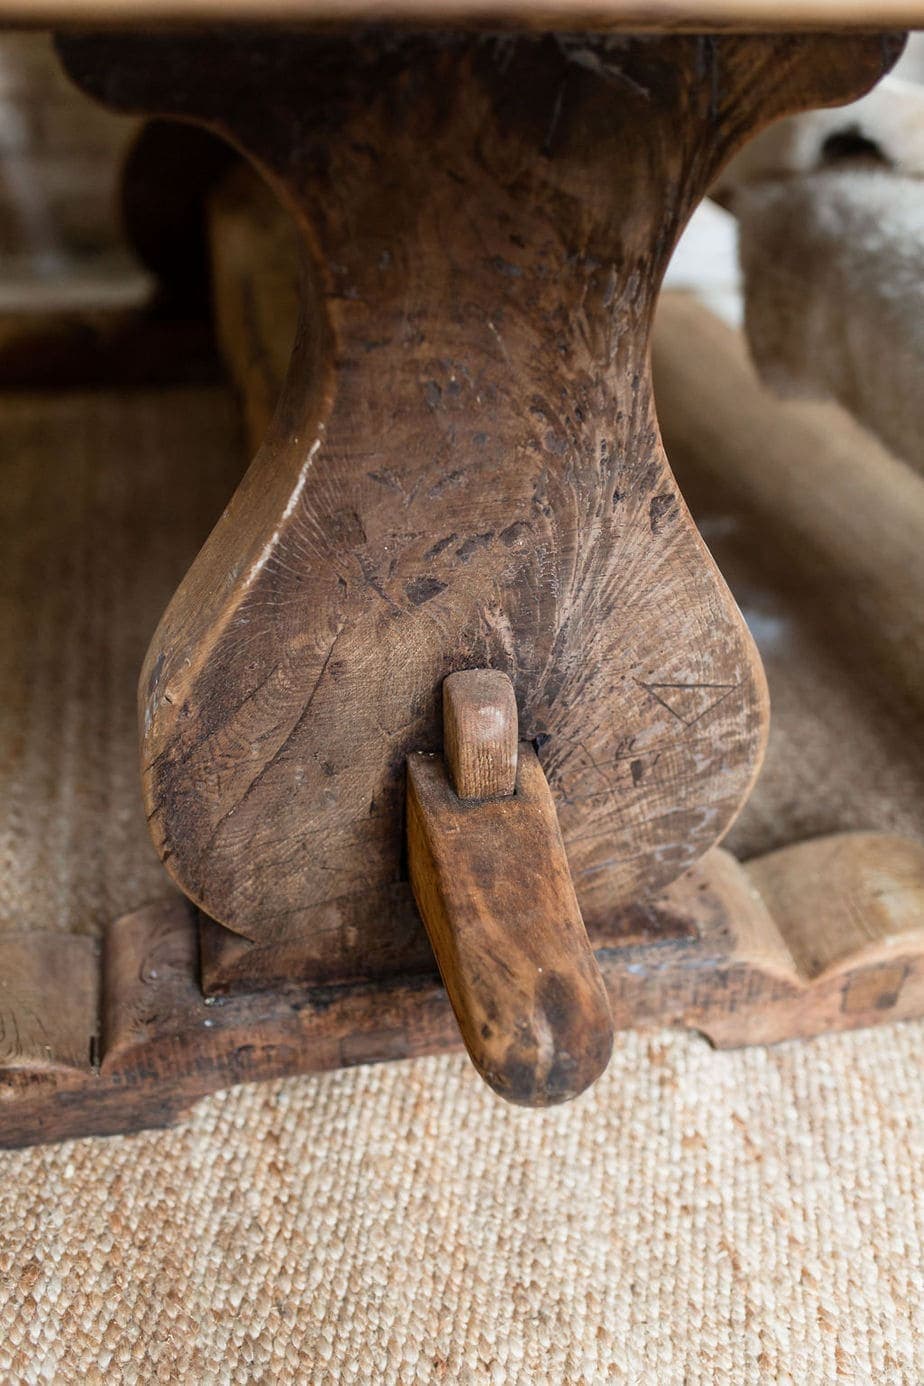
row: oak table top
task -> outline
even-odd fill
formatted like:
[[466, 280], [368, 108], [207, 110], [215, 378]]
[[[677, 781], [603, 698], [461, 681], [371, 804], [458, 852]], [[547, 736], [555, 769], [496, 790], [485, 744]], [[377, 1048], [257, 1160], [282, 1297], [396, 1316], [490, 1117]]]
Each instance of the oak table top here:
[[871, 29], [924, 27], [923, 0], [545, 0], [535, 4], [525, 0], [0, 0], [0, 22], [38, 26], [78, 23], [159, 24], [183, 22], [276, 21], [304, 24], [339, 22], [402, 22], [423, 25], [469, 25], [486, 28], [599, 29], [631, 32], [660, 31], [783, 31], [842, 28]]

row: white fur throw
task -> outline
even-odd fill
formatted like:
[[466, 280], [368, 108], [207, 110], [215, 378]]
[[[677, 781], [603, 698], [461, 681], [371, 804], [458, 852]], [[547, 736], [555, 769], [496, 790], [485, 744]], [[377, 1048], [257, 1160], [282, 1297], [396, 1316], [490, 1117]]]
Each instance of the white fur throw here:
[[866, 165], [853, 165], [736, 187], [733, 204], [740, 225], [740, 256], [744, 277], [746, 329], [753, 357], [764, 380], [782, 394], [834, 396], [896, 453], [924, 471], [924, 181]]

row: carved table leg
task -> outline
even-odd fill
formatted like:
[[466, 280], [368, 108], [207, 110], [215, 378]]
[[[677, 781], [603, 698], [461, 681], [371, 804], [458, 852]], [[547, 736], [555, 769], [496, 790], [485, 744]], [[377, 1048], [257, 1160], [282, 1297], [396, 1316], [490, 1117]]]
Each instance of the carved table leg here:
[[159, 111], [205, 122], [250, 153], [296, 216], [306, 246], [301, 323], [285, 392], [265, 444], [155, 633], [142, 683], [144, 791], [154, 840], [177, 885], [223, 927], [206, 951], [205, 984], [216, 992], [289, 978], [344, 980], [401, 973], [426, 958], [403, 868], [404, 757], [440, 747], [439, 688], [456, 668], [494, 667], [514, 682], [523, 736], [540, 744], [584, 918], [592, 934], [621, 903], [652, 895], [717, 841], [745, 797], [761, 759], [768, 713], [762, 672], [749, 636], [678, 495], [657, 435], [647, 360], [648, 331], [660, 277], [683, 223], [728, 156], [751, 133], [785, 111], [847, 99], [871, 85], [899, 50], [880, 36], [668, 38], [353, 33], [331, 36], [276, 32], [89, 36], [64, 42], [65, 64], [85, 88], [119, 109]]
[[[60, 1101], [16, 1091], [10, 1140], [113, 1127], [91, 1107], [121, 1092], [125, 1125], [146, 1121], [144, 1084], [174, 1105], [232, 1080], [441, 1048], [455, 1041], [406, 875], [403, 810], [405, 757], [441, 748], [440, 684], [452, 672], [486, 666], [509, 677], [515, 691], [522, 737], [534, 743], [554, 799], [577, 900], [616, 1009], [633, 991], [624, 964], [638, 918], [645, 948], [685, 939], [675, 973], [661, 975], [631, 1005], [707, 1027], [710, 1005], [692, 986], [706, 949], [746, 974], [770, 1017], [793, 1016], [808, 985], [785, 945], [739, 959], [733, 939], [777, 932], [758, 909], [736, 863], [716, 853], [700, 885], [677, 884], [667, 904], [642, 906], [712, 847], [743, 802], [759, 765], [767, 724], [766, 686], [750, 637], [678, 494], [660, 443], [650, 390], [647, 337], [659, 281], [682, 225], [724, 162], [747, 136], [780, 114], [861, 94], [896, 57], [899, 45], [881, 36], [643, 37], [351, 33], [273, 32], [70, 36], [61, 47], [70, 72], [114, 108], [155, 111], [204, 122], [248, 152], [296, 217], [304, 242], [303, 310], [288, 381], [264, 446], [159, 625], [141, 681], [143, 784], [154, 842], [179, 887], [213, 919], [203, 932], [204, 1001], [196, 981], [193, 924], [180, 903], [164, 920], [142, 913], [114, 925], [107, 946], [100, 1069], [66, 1078]], [[286, 985], [296, 991], [221, 1000], [221, 993]], [[145, 973], [152, 946], [171, 963]]]

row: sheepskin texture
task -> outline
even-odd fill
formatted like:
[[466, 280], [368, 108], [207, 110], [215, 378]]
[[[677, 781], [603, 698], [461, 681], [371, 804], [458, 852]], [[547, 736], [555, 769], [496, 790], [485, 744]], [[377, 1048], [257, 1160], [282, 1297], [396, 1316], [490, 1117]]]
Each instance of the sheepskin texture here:
[[742, 185], [735, 189], [733, 205], [740, 227], [740, 256], [744, 276], [745, 327], [753, 358], [764, 381], [783, 395], [835, 398], [900, 457], [924, 471], [924, 180], [869, 166], [852, 166]]

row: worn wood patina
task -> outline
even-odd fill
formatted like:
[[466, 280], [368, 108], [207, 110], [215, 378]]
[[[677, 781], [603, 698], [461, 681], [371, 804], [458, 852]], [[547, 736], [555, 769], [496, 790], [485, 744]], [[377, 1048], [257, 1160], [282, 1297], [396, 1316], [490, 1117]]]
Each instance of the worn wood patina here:
[[[296, 221], [303, 261], [299, 330], [280, 402], [255, 461], [155, 632], [141, 684], [143, 785], [154, 843], [184, 896], [113, 923], [98, 962], [92, 940], [5, 937], [0, 1144], [161, 1124], [203, 1093], [241, 1081], [453, 1048], [460, 1036], [411, 892], [415, 859], [420, 900], [465, 1039], [481, 1070], [511, 1097], [543, 1102], [573, 1095], [605, 1064], [613, 1026], [669, 1022], [697, 1027], [721, 1044], [765, 1042], [924, 1010], [923, 849], [895, 837], [851, 834], [797, 845], [745, 866], [714, 846], [745, 799], [760, 763], [768, 716], [762, 668], [739, 613], [687, 512], [662, 451], [651, 395], [647, 343], [661, 275], [684, 222], [731, 152], [776, 115], [860, 95], [895, 58], [899, 44], [883, 35], [654, 37], [230, 30], [68, 36], [61, 49], [79, 83], [117, 109], [160, 112], [203, 123], [248, 152]], [[477, 669], [513, 693], [498, 740], [481, 736], [475, 706], [441, 711], [442, 688]], [[575, 1006], [534, 1007], [546, 959]], [[248, 390], [253, 420], [274, 392], [263, 361], [259, 396]], [[462, 923], [492, 944], [484, 949], [459, 950]], [[478, 836], [479, 866], [464, 826], [485, 810]], [[522, 985], [504, 990], [503, 967], [520, 968]], [[410, 872], [404, 811], [410, 757]], [[57, 999], [64, 971], [75, 981], [66, 1007]]]
[[[154, 635], [142, 682], [142, 774], [153, 839], [175, 881], [211, 918], [254, 946], [253, 981], [275, 982], [274, 949], [307, 958], [302, 980], [370, 976], [363, 920], [386, 931], [410, 904], [403, 862], [404, 760], [409, 753], [440, 748], [440, 684], [454, 670], [490, 666], [512, 679], [524, 738], [535, 741], [555, 800], [581, 911], [591, 931], [623, 903], [651, 896], [718, 840], [746, 795], [759, 765], [767, 724], [766, 688], [750, 637], [678, 494], [659, 440], [648, 375], [648, 331], [661, 274], [683, 223], [726, 159], [751, 132], [791, 109], [845, 100], [870, 86], [898, 50], [880, 36], [660, 38], [361, 33], [326, 36], [269, 30], [261, 33], [98, 35], [65, 41], [65, 63], [83, 86], [117, 109], [157, 110], [205, 122], [249, 152], [297, 219], [305, 249], [300, 327], [282, 399], [262, 449]], [[384, 970], [400, 972], [414, 956], [394, 949]], [[351, 926], [329, 928], [331, 910]]]

